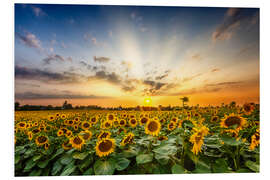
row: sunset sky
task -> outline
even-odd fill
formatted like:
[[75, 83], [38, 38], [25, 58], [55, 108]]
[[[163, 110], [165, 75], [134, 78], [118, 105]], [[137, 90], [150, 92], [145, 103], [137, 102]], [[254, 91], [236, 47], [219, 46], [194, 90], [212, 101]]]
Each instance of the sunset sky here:
[[181, 105], [180, 97], [188, 96], [190, 100], [189, 105], [218, 105], [235, 101], [240, 104], [247, 102], [259, 102], [259, 8], [218, 8], [184, 7], [113, 6], [75, 5], [55, 5], [15, 4], [15, 28], [14, 32], [15, 62], [15, 100], [23, 104], [48, 105], [62, 105], [65, 99], [74, 105], [97, 105], [109, 107], [116, 106], [131, 106], [142, 105], [146, 97], [151, 98], [153, 106], [162, 105]]

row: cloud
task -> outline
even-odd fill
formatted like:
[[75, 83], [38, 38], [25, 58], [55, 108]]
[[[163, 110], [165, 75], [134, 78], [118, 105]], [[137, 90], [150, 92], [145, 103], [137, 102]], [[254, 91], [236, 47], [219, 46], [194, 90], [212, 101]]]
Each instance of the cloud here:
[[15, 86], [18, 86], [16, 85], [21, 86], [35, 87], [40, 87], [40, 85], [29, 83], [24, 83], [16, 82]]
[[253, 17], [254, 16], [249, 16], [245, 13], [244, 9], [236, 8], [229, 8], [226, 13], [222, 23], [220, 24], [212, 34], [212, 41], [215, 42], [218, 40], [227, 40], [231, 38], [234, 33], [243, 21], [248, 19], [252, 19]]
[[69, 93], [65, 94], [61, 93], [62, 94], [48, 93], [46, 94], [30, 92], [25, 92], [23, 93], [16, 93], [15, 95], [15, 99], [101, 99], [110, 98], [112, 97], [101, 96], [89, 95], [73, 94]]
[[115, 84], [119, 84], [121, 81], [120, 77], [114, 72], [110, 73], [103, 71], [100, 71], [96, 72], [96, 73], [95, 77], [99, 79], [103, 79], [106, 80], [111, 83]]
[[93, 67], [85, 62], [83, 61], [78, 62], [84, 67], [85, 67], [89, 70], [91, 70]]
[[208, 86], [228, 86], [239, 85], [243, 83], [242, 81], [230, 81], [226, 82], [223, 82], [211, 84], [206, 84], [206, 88]]
[[43, 50], [41, 43], [41, 41], [33, 34], [29, 32], [28, 33], [27, 31], [25, 35], [19, 34], [21, 33], [16, 33], [17, 36], [22, 43], [27, 46], [33, 48], [35, 48], [39, 50]]
[[51, 83], [60, 83], [64, 84], [73, 83], [78, 83], [83, 77], [83, 76], [78, 74], [66, 72], [62, 73], [58, 73], [52, 72], [47, 71], [34, 68], [29, 68], [16, 65], [15, 68], [15, 79], [16, 79], [37, 80], [42, 82]]
[[198, 53], [195, 54], [190, 57], [194, 60], [198, 60], [198, 61], [203, 59], [201, 55]]
[[210, 71], [212, 72], [217, 72], [221, 70], [217, 68], [216, 68], [215, 68]]
[[93, 57], [95, 62], [104, 63], [108, 62], [110, 59], [111, 58], [105, 57], [100, 56], [102, 57], [97, 57], [95, 56]]
[[33, 12], [35, 15], [36, 16], [38, 17], [47, 15], [41, 8], [33, 6], [31, 6], [31, 8]]
[[59, 62], [63, 62], [67, 61], [71, 62], [72, 60], [72, 58], [71, 57], [65, 58], [62, 56], [57, 54], [53, 54], [51, 55], [47, 55], [49, 56], [45, 58], [44, 57], [43, 62], [48, 65], [49, 64], [53, 61]]

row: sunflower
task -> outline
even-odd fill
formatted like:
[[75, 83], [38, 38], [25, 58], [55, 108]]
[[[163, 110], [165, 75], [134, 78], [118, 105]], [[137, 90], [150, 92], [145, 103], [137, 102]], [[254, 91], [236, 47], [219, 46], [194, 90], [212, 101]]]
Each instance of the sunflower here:
[[63, 135], [64, 135], [64, 133], [62, 129], [59, 129], [57, 132], [57, 136], [59, 137]]
[[108, 114], [107, 117], [108, 122], [109, 121], [113, 121], [115, 117], [114, 114]]
[[243, 105], [243, 109], [246, 115], [249, 115], [254, 111], [255, 107], [250, 103], [246, 103]]
[[122, 127], [124, 127], [126, 124], [126, 120], [122, 119], [119, 121], [119, 125]]
[[65, 135], [67, 138], [71, 137], [73, 133], [71, 132], [73, 131], [67, 130], [65, 134]]
[[235, 129], [231, 129], [227, 131], [231, 132], [238, 133], [239, 131], [240, 130], [245, 126], [247, 122], [246, 119], [238, 115], [236, 115], [233, 113], [228, 116], [226, 115], [221, 121], [220, 126], [224, 128], [232, 128], [232, 126], [235, 126]]
[[79, 128], [79, 126], [77, 125], [73, 125], [74, 130], [76, 130], [76, 132]]
[[63, 113], [61, 116], [62, 119], [65, 119], [66, 117], [65, 113], [64, 115]]
[[81, 150], [82, 147], [84, 143], [85, 143], [83, 138], [80, 136], [75, 136], [71, 138], [69, 142], [72, 146], [73, 148]]
[[212, 116], [211, 118], [211, 122], [218, 122], [219, 118], [218, 116]]
[[98, 135], [98, 139], [99, 141], [105, 138], [109, 138], [111, 135], [112, 134], [108, 131], [103, 131]]
[[127, 144], [132, 144], [134, 139], [134, 134], [130, 132], [131, 133], [129, 133], [126, 135], [125, 136], [121, 142], [120, 144], [121, 146], [125, 146]]
[[257, 132], [253, 135], [252, 135], [251, 139], [251, 143], [249, 147], [250, 150], [254, 150], [256, 146], [257, 147], [260, 143], [260, 136], [259, 132]]
[[150, 135], [157, 136], [159, 134], [161, 127], [161, 125], [159, 121], [155, 120], [149, 120], [146, 125], [145, 128], [145, 133]]
[[113, 125], [114, 127], [118, 127], [119, 125], [119, 121], [116, 117], [113, 121]]
[[45, 143], [44, 146], [45, 150], [47, 150], [49, 148], [50, 144], [49, 143]]
[[98, 121], [96, 116], [90, 118], [90, 122], [93, 124], [96, 124]]
[[21, 122], [17, 124], [18, 128], [22, 129], [26, 129], [26, 124], [27, 126], [26, 122]]
[[102, 127], [102, 128], [106, 129], [110, 129], [112, 126], [112, 121], [107, 120], [103, 122]]
[[81, 125], [82, 129], [87, 130], [91, 127], [91, 124], [89, 122], [85, 121], [83, 121]]
[[172, 120], [167, 126], [167, 129], [170, 131], [174, 130], [176, 127], [176, 122], [175, 124]]
[[96, 145], [95, 149], [96, 147], [96, 154], [100, 157], [107, 156], [113, 152], [114, 152], [115, 144], [115, 140], [110, 138], [105, 138], [99, 141], [97, 141]]
[[49, 121], [53, 121], [54, 120], [54, 116], [50, 115], [48, 118]]
[[135, 127], [137, 126], [137, 120], [134, 118], [133, 118], [129, 120], [129, 125], [134, 128]]
[[171, 122], [177, 123], [178, 122], [178, 118], [177, 117], [173, 117], [171, 120]]
[[72, 149], [72, 145], [70, 143], [68, 139], [67, 141], [66, 141], [62, 144], [62, 148], [65, 150], [69, 150]]
[[149, 119], [146, 117], [142, 117], [139, 122], [140, 122], [140, 125], [143, 125], [147, 123]]
[[201, 146], [203, 145], [204, 135], [203, 137], [203, 132], [199, 131], [200, 132], [196, 132], [190, 137], [189, 141], [193, 144], [193, 147], [191, 151], [196, 155], [200, 152], [201, 152]]
[[35, 134], [40, 132], [40, 129], [36, 128], [32, 130], [32, 134], [33, 132]]
[[43, 135], [39, 135], [41, 136], [36, 137], [35, 141], [38, 146], [41, 146], [48, 142], [48, 138], [45, 136]]
[[92, 135], [92, 132], [87, 130], [83, 131], [82, 131], [79, 133], [82, 138], [86, 141], [89, 141], [87, 140], [91, 139]]
[[30, 131], [26, 134], [28, 134], [28, 139], [31, 141], [33, 137], [33, 135], [31, 131]]
[[75, 124], [73, 120], [68, 120], [67, 123], [67, 125], [72, 126], [74, 125], [72, 124]]

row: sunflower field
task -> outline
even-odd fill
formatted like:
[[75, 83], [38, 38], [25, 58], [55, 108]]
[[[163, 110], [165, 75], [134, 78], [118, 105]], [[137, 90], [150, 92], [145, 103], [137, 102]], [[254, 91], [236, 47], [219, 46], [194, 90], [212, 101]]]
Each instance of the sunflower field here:
[[242, 106], [223, 105], [219, 107], [187, 107], [179, 110], [167, 111], [130, 111], [88, 110], [36, 111], [15, 111], [15, 132], [15, 176], [57, 176], [80, 175], [101, 175], [148, 174], [171, 174], [194, 173], [236, 173], [259, 172], [260, 150], [259, 151], [260, 135], [259, 104], [247, 103]]

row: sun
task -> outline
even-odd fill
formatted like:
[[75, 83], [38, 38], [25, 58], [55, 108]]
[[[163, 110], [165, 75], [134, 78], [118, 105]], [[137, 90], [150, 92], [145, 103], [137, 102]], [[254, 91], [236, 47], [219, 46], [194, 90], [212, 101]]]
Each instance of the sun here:
[[146, 97], [145, 99], [144, 97], [144, 105], [147, 106], [151, 106], [152, 104], [152, 99], [150, 97]]

